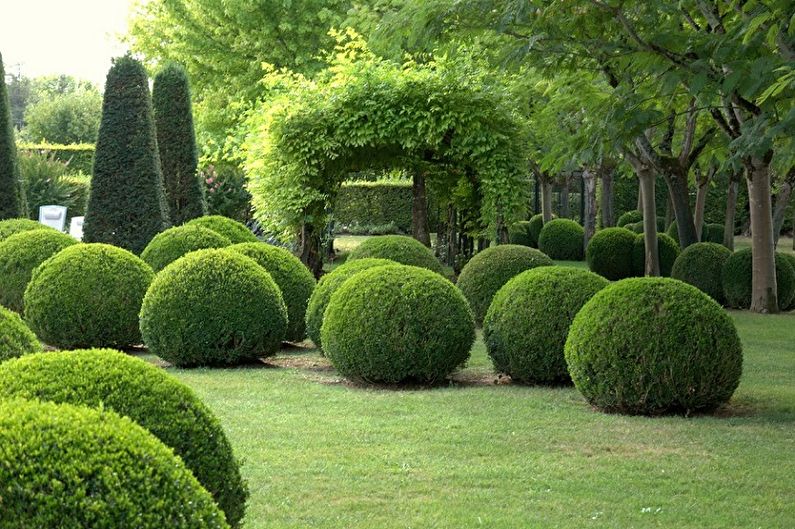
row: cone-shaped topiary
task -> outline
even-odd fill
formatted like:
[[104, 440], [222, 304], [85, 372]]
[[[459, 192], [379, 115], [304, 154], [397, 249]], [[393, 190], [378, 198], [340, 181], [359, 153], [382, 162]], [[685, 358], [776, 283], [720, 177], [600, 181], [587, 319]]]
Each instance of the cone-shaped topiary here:
[[576, 222], [570, 219], [554, 219], [544, 225], [538, 239], [538, 248], [552, 259], [559, 260], [566, 260], [581, 261], [584, 257], [584, 229]]
[[157, 134], [157, 140], [167, 201], [172, 222], [176, 225], [180, 225], [188, 220], [205, 215], [207, 210], [202, 183], [200, 182], [197, 169], [198, 159], [192, 112], [190, 91], [187, 74], [182, 66], [170, 62], [155, 76], [152, 94], [154, 115]]
[[727, 259], [731, 256], [732, 252], [720, 244], [709, 242], [700, 242], [692, 245], [683, 250], [681, 254], [677, 257], [672, 268], [671, 277], [695, 286], [721, 304], [725, 301], [722, 281], [722, 269]]
[[0, 221], [0, 242], [14, 234], [26, 231], [46, 229], [54, 231], [57, 231], [36, 221], [25, 218], [14, 218]]
[[616, 227], [624, 227], [630, 224], [634, 224], [642, 221], [643, 217], [641, 212], [637, 210], [630, 210], [620, 215], [616, 223]]
[[94, 349], [33, 355], [0, 364], [0, 398], [25, 398], [106, 409], [127, 417], [153, 434], [178, 455], [202, 485], [211, 493], [231, 525], [235, 526], [244, 516], [247, 492], [229, 442], [218, 420], [188, 387], [158, 367], [144, 361], [113, 350]]
[[[666, 234], [662, 233], [658, 233], [658, 254], [660, 269], [660, 275], [663, 277], [669, 277], [674, 263], [680, 252], [679, 244]], [[643, 276], [645, 273], [645, 241], [644, 234], [640, 233], [636, 237], [633, 249], [633, 255], [632, 260], [634, 272], [636, 276]]]
[[154, 236], [170, 225], [164, 191], [154, 126], [147, 74], [142, 64], [129, 56], [115, 59], [107, 76], [100, 127], [94, 160], [93, 174], [84, 224], [84, 241], [109, 243], [139, 254]]
[[[733, 308], [746, 309], [750, 307], [752, 294], [752, 252], [750, 247], [736, 251], [727, 258], [722, 269], [721, 277], [725, 296], [726, 305]], [[787, 259], [777, 252], [775, 256], [775, 265], [777, 285], [777, 293], [779, 308], [784, 309], [788, 307], [795, 296], [795, 272]]]
[[634, 272], [632, 261], [634, 244], [636, 239], [636, 234], [625, 228], [606, 228], [595, 233], [590, 240], [586, 250], [586, 260], [590, 270], [612, 281], [618, 280], [633, 276]]
[[530, 221], [521, 221], [512, 225], [509, 231], [509, 239], [511, 244], [533, 247], [536, 245], [530, 234]]
[[443, 267], [431, 250], [412, 237], [396, 235], [370, 237], [349, 253], [348, 261], [366, 258], [377, 258], [388, 259], [406, 265], [422, 267], [443, 275]]
[[0, 363], [8, 359], [42, 351], [42, 347], [40, 343], [33, 332], [27, 327], [17, 313], [0, 306]]
[[243, 224], [227, 217], [219, 215], [210, 215], [196, 218], [188, 222], [187, 225], [198, 226], [206, 228], [216, 232], [228, 238], [232, 244], [236, 244], [250, 242], [258, 242], [257, 236]]
[[617, 282], [600, 291], [577, 314], [571, 326], [565, 348], [565, 356], [573, 383], [590, 403], [603, 411], [636, 414], [647, 414], [708, 412], [728, 401], [739, 383], [742, 369], [742, 347], [734, 325], [726, 312], [713, 299], [694, 287], [676, 280], [663, 278], [633, 278]]
[[3, 64], [2, 55], [0, 55], [0, 220], [18, 217], [25, 217], [27, 213], [27, 207], [25, 199], [24, 190], [20, 177], [14, 135], [14, 131], [11, 119], [9, 99], [5, 82], [5, 73]]
[[196, 225], [186, 225], [167, 229], [154, 237], [141, 254], [141, 258], [150, 265], [156, 273], [172, 262], [190, 252], [203, 249], [228, 247], [231, 243], [228, 238], [214, 231]]
[[183, 463], [170, 449], [139, 425], [112, 412], [65, 404], [14, 399], [0, 402], [0, 483], [3, 491], [0, 524], [4, 529], [55, 528], [111, 528], [162, 529], [168, 527], [187, 529], [225, 529], [229, 527], [213, 499]]

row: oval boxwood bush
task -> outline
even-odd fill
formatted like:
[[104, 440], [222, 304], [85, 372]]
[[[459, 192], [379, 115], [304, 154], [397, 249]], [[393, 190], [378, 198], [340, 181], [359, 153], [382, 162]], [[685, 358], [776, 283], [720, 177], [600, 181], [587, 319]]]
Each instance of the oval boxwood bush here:
[[154, 276], [153, 271], [144, 261], [126, 250], [106, 244], [95, 243], [70, 246], [50, 258], [35, 270], [24, 294], [24, 318], [41, 340], [50, 345], [62, 348], [91, 347], [125, 347], [140, 344], [141, 340], [138, 324], [138, 315], [143, 297]]
[[46, 229], [48, 230], [57, 231], [36, 221], [25, 218], [13, 218], [0, 221], [0, 242], [12, 235], [25, 231]]
[[641, 212], [637, 210], [630, 210], [620, 215], [616, 223], [616, 227], [624, 227], [630, 224], [634, 224], [642, 222], [643, 218]]
[[247, 493], [229, 442], [217, 419], [189, 388], [156, 366], [113, 350], [94, 349], [33, 355], [0, 364], [0, 398], [18, 398], [32, 399], [107, 409], [129, 418], [153, 434], [178, 455], [202, 485], [211, 493], [231, 525], [236, 525], [243, 518]]
[[378, 266], [383, 266], [397, 263], [386, 259], [366, 258], [345, 263], [322, 277], [313, 292], [309, 300], [306, 312], [306, 327], [308, 336], [318, 348], [322, 348], [321, 336], [320, 332], [324, 314], [332, 295], [346, 281], [361, 271]]
[[718, 244], [723, 244], [724, 236], [724, 226], [721, 224], [713, 223], [709, 223], [702, 226], [702, 231], [701, 242], [710, 242]]
[[583, 305], [595, 294], [609, 284], [607, 280], [591, 272], [575, 268], [554, 266], [528, 270], [515, 277], [499, 290], [490, 306], [484, 322], [483, 334], [488, 353], [497, 371], [508, 374], [515, 381], [526, 383], [551, 384], [570, 382], [564, 355], [564, 347], [571, 322]]
[[525, 246], [534, 247], [533, 240], [530, 234], [530, 221], [520, 221], [512, 225], [509, 230], [509, 239], [511, 244], [521, 245]]
[[156, 273], [172, 262], [190, 252], [202, 249], [227, 247], [231, 244], [230, 240], [217, 232], [204, 227], [193, 225], [185, 225], [177, 227], [172, 227], [156, 235], [141, 254], [141, 258], [150, 265]]
[[23, 298], [25, 290], [31, 278], [33, 270], [50, 257], [69, 246], [77, 244], [75, 239], [54, 229], [41, 229], [25, 231], [15, 234], [0, 242], [0, 304], [13, 310], [21, 313], [23, 309]]
[[590, 240], [586, 250], [586, 260], [590, 270], [610, 280], [617, 280], [631, 277], [634, 273], [632, 261], [634, 244], [636, 239], [636, 234], [625, 228], [607, 228], [596, 232]]
[[[679, 244], [665, 233], [658, 233], [658, 256], [660, 264], [660, 274], [664, 277], [669, 277], [674, 263], [680, 252]], [[634, 244], [632, 262], [635, 275], [642, 276], [645, 274], [645, 243], [644, 234], [642, 233], [637, 235]]]
[[704, 292], [718, 302], [722, 304], [724, 300], [724, 295], [721, 275], [724, 263], [731, 256], [732, 252], [720, 244], [708, 242], [700, 242], [687, 247], [676, 259], [672, 268], [671, 277], [692, 285]]
[[[750, 247], [736, 251], [727, 258], [724, 264], [721, 275], [723, 285], [726, 304], [730, 307], [742, 309], [750, 308], [752, 295], [752, 252]], [[775, 262], [778, 302], [781, 309], [788, 307], [795, 296], [795, 273], [789, 262], [780, 253], [776, 253]]]
[[258, 242], [257, 236], [243, 224], [227, 217], [219, 215], [209, 215], [193, 219], [184, 225], [199, 226], [209, 229], [224, 236], [234, 244], [249, 242]]
[[42, 351], [42, 346], [33, 332], [27, 327], [18, 314], [0, 306], [0, 363], [8, 359]]
[[579, 261], [583, 260], [584, 256], [583, 243], [584, 245], [584, 229], [575, 221], [568, 219], [554, 219], [544, 225], [538, 239], [538, 246], [540, 250], [554, 260], [566, 260]]
[[287, 311], [279, 289], [269, 274], [253, 260], [236, 252], [224, 249], [207, 249], [190, 253], [169, 265], [159, 273], [146, 293], [140, 313], [140, 324], [144, 342], [151, 352], [174, 365], [187, 367], [203, 365], [233, 365], [275, 354], [286, 334], [287, 326]]
[[314, 276], [308, 268], [296, 257], [290, 252], [283, 248], [263, 243], [245, 243], [231, 246], [229, 249], [251, 258], [266, 270], [271, 276], [280, 290], [287, 309], [288, 319], [288, 325], [286, 337], [287, 341], [300, 342], [306, 337], [306, 327], [305, 320], [308, 301], [315, 287], [316, 283]]
[[421, 268], [389, 265], [363, 271], [350, 278], [333, 295], [326, 311], [321, 331], [324, 350], [334, 366], [343, 376], [370, 382], [398, 383], [406, 381], [432, 383], [444, 379], [467, 360], [475, 337], [474, 322], [466, 300], [453, 284], [437, 274]]
[[550, 258], [538, 250], [518, 245], [501, 245], [488, 248], [474, 255], [463, 268], [457, 282], [458, 287], [466, 298], [472, 310], [477, 324], [481, 324], [495, 294], [505, 283], [522, 272], [540, 266], [550, 266], [554, 264]]
[[366, 258], [377, 258], [388, 259], [402, 264], [422, 267], [443, 275], [443, 267], [431, 250], [412, 237], [396, 235], [372, 237], [364, 241], [349, 254], [348, 261]]
[[708, 412], [727, 402], [738, 385], [742, 369], [742, 347], [732, 320], [716, 302], [695, 287], [676, 280], [663, 278], [630, 278], [613, 284], [596, 294], [574, 318], [565, 347], [565, 356], [573, 383], [590, 403], [603, 411], [652, 415], [671, 412], [683, 413]]
[[62, 404], [13, 399], [0, 402], [0, 483], [1, 491], [0, 527], [7, 529], [56, 528], [119, 528], [154, 529], [172, 528], [193, 529], [224, 529], [229, 527], [210, 495], [169, 448], [137, 424], [112, 412]]
[[543, 214], [539, 213], [539, 214], [534, 215], [530, 218], [528, 226], [528, 234], [530, 241], [530, 246], [536, 248], [538, 247], [538, 239], [542, 229], [544, 225]]

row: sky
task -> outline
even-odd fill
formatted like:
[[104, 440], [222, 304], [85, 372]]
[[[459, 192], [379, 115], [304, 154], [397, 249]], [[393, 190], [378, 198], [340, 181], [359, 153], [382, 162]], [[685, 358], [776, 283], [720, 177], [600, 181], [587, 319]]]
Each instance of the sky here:
[[134, 0], [0, 0], [0, 50], [7, 73], [20, 71], [24, 75], [30, 77], [53, 74], [66, 74], [93, 82], [102, 88], [112, 57], [124, 54], [126, 48], [117, 38], [126, 32], [128, 14]]

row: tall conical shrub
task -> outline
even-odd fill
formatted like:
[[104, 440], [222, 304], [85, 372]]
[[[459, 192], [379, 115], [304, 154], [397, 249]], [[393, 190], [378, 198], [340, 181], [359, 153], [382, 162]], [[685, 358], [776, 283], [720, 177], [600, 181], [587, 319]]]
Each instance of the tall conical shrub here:
[[115, 59], [107, 76], [99, 134], [95, 152], [93, 175], [84, 226], [84, 241], [107, 243], [127, 249], [137, 254], [141, 252], [153, 237], [170, 225], [160, 165], [147, 75], [142, 64], [128, 55]]
[[172, 222], [177, 225], [206, 214], [207, 209], [202, 186], [199, 179], [197, 170], [198, 160], [188, 79], [184, 68], [171, 62], [155, 76], [152, 95], [157, 137], [166, 196]]
[[27, 216], [27, 210], [24, 197], [24, 190], [21, 184], [16, 156], [16, 148], [14, 138], [14, 133], [10, 113], [10, 109], [2, 57], [0, 54], [0, 220], [10, 218]]

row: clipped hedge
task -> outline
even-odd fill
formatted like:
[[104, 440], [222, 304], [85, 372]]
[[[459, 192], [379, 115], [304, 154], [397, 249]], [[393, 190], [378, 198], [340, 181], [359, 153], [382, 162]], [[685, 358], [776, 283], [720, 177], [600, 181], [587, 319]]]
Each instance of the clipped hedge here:
[[672, 412], [680, 413], [709, 412], [728, 401], [739, 383], [742, 370], [742, 347], [733, 322], [726, 312], [711, 298], [696, 288], [679, 281], [665, 278], [633, 278], [617, 282], [597, 293], [578, 313], [571, 326], [565, 348], [565, 356], [574, 384], [590, 403], [603, 411], [653, 415]]
[[[680, 252], [679, 244], [664, 233], [658, 233], [658, 255], [660, 266], [660, 273], [662, 277], [669, 277], [674, 263]], [[632, 262], [635, 275], [642, 276], [645, 274], [645, 243], [644, 234], [637, 234], [633, 248]]]
[[596, 232], [590, 240], [586, 250], [586, 260], [590, 270], [612, 281], [623, 279], [634, 275], [634, 268], [632, 262], [634, 245], [636, 238], [636, 234], [625, 228], [606, 228]]
[[528, 234], [530, 239], [530, 246], [536, 248], [538, 247], [538, 239], [544, 224], [543, 218], [543, 214], [539, 214], [533, 215], [529, 220], [528, 230]]
[[581, 261], [584, 257], [584, 229], [575, 221], [568, 219], [554, 219], [544, 225], [538, 239], [538, 248], [552, 259], [557, 260], [564, 260]]
[[28, 231], [46, 229], [57, 231], [36, 221], [25, 218], [11, 218], [13, 219], [0, 220], [0, 242], [13, 235], [24, 231]]
[[530, 221], [521, 221], [512, 225], [509, 230], [509, 239], [511, 244], [533, 247], [537, 246], [537, 241], [532, 238], [530, 231]]
[[342, 184], [334, 200], [333, 213], [335, 222], [342, 227], [349, 226], [384, 226], [392, 224], [402, 233], [411, 233], [412, 225], [412, 207], [413, 197], [411, 180], [398, 180], [396, 181], [366, 181], [346, 182]]
[[17, 313], [0, 306], [0, 363], [6, 360], [33, 353], [42, 352], [42, 346], [33, 332], [27, 327]]
[[624, 227], [630, 224], [634, 224], [642, 222], [643, 218], [642, 213], [638, 210], [630, 210], [620, 215], [616, 223], [616, 227]]
[[232, 219], [218, 215], [207, 215], [209, 216], [198, 217], [185, 224], [187, 225], [204, 227], [224, 236], [230, 240], [232, 244], [236, 244], [250, 242], [258, 242], [257, 236], [243, 224]]
[[388, 259], [403, 264], [425, 268], [440, 274], [444, 272], [441, 262], [436, 258], [431, 250], [412, 237], [396, 235], [388, 235], [369, 238], [364, 241], [349, 254], [348, 261], [366, 258], [377, 258]]
[[719, 244], [723, 244], [724, 240], [724, 225], [715, 223], [708, 223], [703, 226], [701, 240], [703, 242], [709, 242]]
[[681, 254], [677, 257], [672, 268], [671, 277], [692, 285], [708, 295], [717, 302], [722, 304], [725, 298], [722, 281], [722, 269], [727, 259], [731, 256], [732, 252], [720, 244], [709, 242], [700, 242], [692, 245], [683, 250]]
[[[723, 266], [721, 275], [726, 304], [733, 308], [746, 309], [750, 307], [752, 296], [752, 252], [750, 247], [736, 251], [727, 258]], [[780, 253], [775, 253], [775, 264], [777, 284], [777, 295], [780, 310], [789, 306], [795, 296], [795, 272], [787, 259]]]
[[77, 173], [91, 174], [92, 170], [95, 148], [94, 144], [61, 144], [39, 143], [22, 143], [17, 146], [20, 153], [26, 153], [51, 156], [55, 159], [66, 164], [70, 172]]
[[167, 265], [190, 252], [202, 249], [217, 248], [222, 248], [232, 244], [228, 238], [215, 231], [197, 225], [185, 225], [167, 229], [154, 237], [141, 254], [141, 258], [150, 265], [155, 272], [162, 270]]

